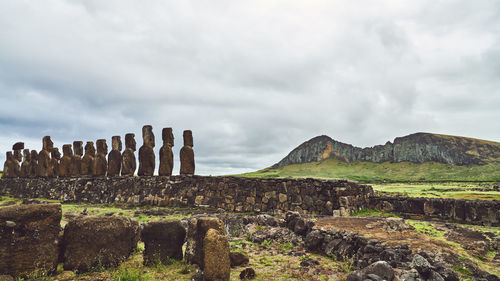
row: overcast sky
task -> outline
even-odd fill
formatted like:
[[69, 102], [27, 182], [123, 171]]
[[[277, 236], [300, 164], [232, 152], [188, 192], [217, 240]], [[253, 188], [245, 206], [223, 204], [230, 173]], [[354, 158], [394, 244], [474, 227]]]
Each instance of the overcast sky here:
[[142, 145], [141, 130], [143, 124], [151, 124], [156, 135], [156, 151], [161, 145], [161, 128], [173, 127], [176, 140], [174, 151], [175, 164], [174, 173], [179, 173], [178, 153], [182, 145], [182, 130], [193, 129], [197, 174], [209, 175], [237, 173], [256, 170], [276, 163], [297, 145], [317, 135], [325, 134], [337, 140], [359, 146], [373, 146], [413, 132], [434, 132], [500, 141], [500, 0], [343, 1], [326, 0], [282, 1], [258, 0], [154, 1], [0, 0], [0, 162], [5, 162], [5, 153], [16, 141], [24, 141], [27, 148], [40, 150], [43, 135], [51, 135], [56, 147], [68, 143], [106, 138], [111, 148], [111, 136], [135, 132], [138, 146]]

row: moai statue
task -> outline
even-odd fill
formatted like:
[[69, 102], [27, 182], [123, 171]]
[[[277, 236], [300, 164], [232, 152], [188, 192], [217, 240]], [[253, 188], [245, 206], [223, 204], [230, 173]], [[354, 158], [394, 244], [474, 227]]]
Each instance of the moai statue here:
[[20, 163], [22, 162], [23, 158], [22, 150], [24, 149], [24, 143], [22, 142], [18, 142], [13, 145], [12, 150], [14, 151], [14, 155], [13, 155], [16, 160]]
[[186, 130], [183, 132], [184, 146], [181, 148], [180, 153], [180, 174], [183, 175], [194, 175], [195, 169], [194, 153], [193, 146], [193, 139], [191, 130]]
[[70, 170], [71, 163], [73, 155], [71, 144], [67, 144], [63, 145], [63, 156], [60, 161], [59, 168], [59, 177], [67, 177], [71, 175]]
[[50, 153], [53, 147], [53, 143], [51, 140], [50, 136], [46, 136], [44, 137], [43, 138], [43, 147], [38, 156], [37, 175], [39, 177], [47, 177], [48, 175], [48, 170], [50, 159]]
[[19, 177], [20, 173], [20, 169], [19, 162], [13, 155], [14, 154], [10, 151], [6, 153], [6, 160], [4, 164], [4, 168], [2, 177], [7, 178], [14, 178]]
[[97, 154], [94, 160], [93, 171], [94, 171], [93, 175], [96, 176], [106, 176], [108, 163], [107, 164], [106, 156], [108, 152], [108, 148], [105, 139], [100, 139], [96, 141], [97, 150]]
[[173, 155], [172, 148], [174, 145], [174, 138], [172, 128], [163, 128], [162, 133], [163, 145], [161, 148], [159, 153], [160, 157], [160, 163], [158, 175], [162, 176], [168, 176], [172, 175], [173, 165]]
[[94, 145], [93, 141], [88, 141], [85, 146], [85, 154], [82, 159], [81, 168], [81, 175], [86, 175], [91, 176], [95, 173], [93, 169], [96, 151]]
[[143, 145], [139, 150], [139, 163], [138, 176], [153, 176], [155, 168], [155, 156], [153, 148], [155, 147], [155, 138], [152, 130], [152, 126], [148, 125], [144, 125], [142, 129], [143, 139]]
[[56, 147], [54, 147], [51, 151], [51, 159], [49, 163], [49, 167], [48, 174], [49, 177], [58, 177], [59, 175], [60, 165], [61, 155], [58, 148]]
[[24, 149], [23, 151], [24, 159], [21, 165], [20, 176], [21, 177], [25, 178], [29, 177], [30, 173], [31, 163], [31, 157], [30, 150], [28, 149]]
[[78, 176], [82, 174], [82, 166], [83, 146], [83, 142], [81, 141], [74, 141], [73, 144], [74, 153], [71, 160], [70, 171], [70, 175], [73, 176]]
[[125, 135], [125, 145], [126, 147], [123, 153], [122, 158], [122, 169], [121, 173], [123, 176], [127, 176], [134, 175], [136, 168], [136, 158], [134, 152], [136, 151], [136, 147], [135, 134], [131, 133]]
[[108, 156], [108, 168], [107, 172], [109, 177], [119, 176], [120, 174], [122, 163], [122, 157], [121, 152], [122, 148], [122, 144], [120, 136], [113, 136], [112, 139], [112, 149]]
[[31, 150], [31, 158], [30, 165], [29, 176], [30, 178], [34, 178], [37, 176], [38, 162], [38, 154], [36, 150]]

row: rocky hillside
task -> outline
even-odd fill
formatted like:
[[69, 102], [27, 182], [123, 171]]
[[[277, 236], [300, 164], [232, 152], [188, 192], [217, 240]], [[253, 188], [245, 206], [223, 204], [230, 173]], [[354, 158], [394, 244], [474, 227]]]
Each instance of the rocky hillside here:
[[426, 133], [417, 133], [406, 136], [396, 138], [393, 143], [389, 142], [383, 145], [377, 145], [373, 147], [362, 148], [336, 141], [325, 135], [313, 138], [303, 143], [293, 150], [284, 158], [272, 167], [275, 168], [286, 166], [292, 164], [298, 164], [319, 161], [329, 158], [336, 158], [346, 162], [361, 161], [365, 161], [378, 163], [385, 162], [403, 162], [422, 163], [430, 161], [449, 164], [460, 165], [482, 165], [494, 162], [500, 162], [500, 143], [472, 138]]

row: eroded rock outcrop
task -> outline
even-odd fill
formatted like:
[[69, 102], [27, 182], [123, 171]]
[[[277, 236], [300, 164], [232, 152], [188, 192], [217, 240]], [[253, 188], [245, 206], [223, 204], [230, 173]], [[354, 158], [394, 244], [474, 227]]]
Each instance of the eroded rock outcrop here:
[[141, 240], [145, 243], [144, 258], [144, 265], [154, 264], [158, 262], [166, 263], [170, 257], [179, 260], [183, 259], [182, 247], [184, 243], [186, 235], [186, 231], [179, 220], [163, 220], [165, 221], [151, 222], [146, 224], [141, 232]]

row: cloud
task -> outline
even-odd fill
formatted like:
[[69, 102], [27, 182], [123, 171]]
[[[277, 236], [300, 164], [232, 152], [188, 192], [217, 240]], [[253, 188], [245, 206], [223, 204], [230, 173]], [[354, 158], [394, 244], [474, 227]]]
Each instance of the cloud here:
[[182, 129], [193, 129], [198, 174], [224, 174], [255, 170], [274, 164], [301, 142], [320, 134], [359, 146], [382, 144], [395, 137], [419, 131], [449, 133], [500, 141], [499, 111], [500, 37], [499, 4], [486, 1], [372, 1], [369, 5], [362, 1], [158, 1], [79, 1], [49, 0], [44, 2], [30, 1], [1, 1], [0, 6], [0, 128], [2, 132], [0, 151], [7, 151], [14, 142], [24, 140], [31, 148], [40, 149], [42, 136], [51, 135], [57, 146], [77, 140], [94, 140], [134, 132], [139, 144], [142, 124], [152, 124], [158, 140], [156, 150], [161, 146], [161, 127], [173, 127], [176, 138], [175, 157], [182, 145]]

